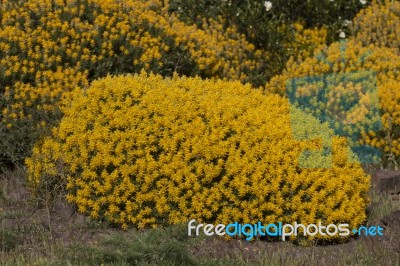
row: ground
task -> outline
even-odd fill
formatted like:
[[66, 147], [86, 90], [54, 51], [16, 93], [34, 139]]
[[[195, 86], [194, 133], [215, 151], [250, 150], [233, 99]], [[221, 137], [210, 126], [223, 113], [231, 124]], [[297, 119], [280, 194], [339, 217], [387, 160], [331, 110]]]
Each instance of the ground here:
[[373, 201], [368, 210], [368, 225], [379, 225], [385, 228], [385, 235], [381, 237], [364, 237], [354, 238], [345, 243], [332, 245], [316, 245], [310, 242], [295, 244], [289, 242], [258, 240], [253, 242], [237, 239], [227, 240], [215, 237], [187, 237], [187, 226], [183, 225], [160, 229], [139, 231], [132, 229], [125, 231], [109, 226], [106, 222], [93, 221], [77, 213], [74, 207], [66, 203], [61, 195], [41, 195], [35, 198], [27, 189], [24, 171], [20, 169], [0, 175], [0, 265], [171, 265], [375, 265], [400, 265], [400, 200], [389, 194], [379, 194], [373, 191], [371, 193]]

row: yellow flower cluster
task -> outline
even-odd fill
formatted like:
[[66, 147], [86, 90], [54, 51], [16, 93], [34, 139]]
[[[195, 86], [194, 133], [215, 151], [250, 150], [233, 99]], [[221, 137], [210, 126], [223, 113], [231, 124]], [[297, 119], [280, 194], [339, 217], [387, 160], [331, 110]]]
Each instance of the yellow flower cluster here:
[[324, 27], [309, 29], [305, 29], [301, 23], [294, 23], [291, 27], [293, 28], [294, 32], [293, 40], [290, 42], [284, 43], [283, 46], [287, 52], [288, 56], [293, 56], [297, 59], [304, 58], [311, 56], [315, 50], [316, 50], [320, 47], [325, 45], [327, 41], [327, 29]]
[[[67, 179], [68, 200], [77, 205], [80, 211], [94, 218], [102, 218], [126, 228], [131, 225], [141, 228], [186, 222], [191, 219], [209, 223], [252, 222], [301, 222], [305, 224], [318, 222], [331, 223], [348, 222], [353, 228], [361, 225], [366, 218], [365, 211], [370, 180], [359, 164], [348, 162], [349, 150], [343, 138], [334, 137], [327, 125], [321, 125], [316, 119], [295, 110], [290, 111], [287, 100], [277, 95], [264, 96], [260, 91], [238, 82], [216, 81], [176, 77], [164, 79], [158, 75], [147, 75], [144, 71], [141, 75], [109, 77], [94, 81], [84, 93], [77, 91], [71, 106], [65, 110], [65, 115], [51, 137], [36, 145], [33, 156], [26, 161], [30, 180], [34, 184], [40, 184], [42, 178], [53, 176]], [[317, 153], [324, 148], [332, 148], [331, 167], [319, 168], [301, 168], [298, 163], [302, 152], [306, 149], [317, 151], [310, 159], [324, 162], [326, 156]], [[297, 141], [292, 137], [291, 118], [295, 121], [294, 128], [300, 137]]]
[[[394, 50], [389, 48], [372, 46], [364, 47], [358, 42], [352, 39], [346, 42], [338, 42], [323, 48], [313, 56], [301, 61], [289, 60], [287, 68], [282, 74], [272, 78], [265, 88], [266, 93], [277, 93], [282, 95], [286, 94], [288, 82], [296, 78], [317, 77], [326, 77], [333, 74], [344, 77], [343, 82], [331, 82], [327, 79], [325, 83], [336, 86], [330, 90], [337, 95], [330, 95], [328, 103], [319, 106], [316, 95], [324, 86], [323, 84], [316, 84], [318, 88], [307, 87], [299, 88], [298, 93], [302, 93], [315, 101], [313, 105], [318, 112], [324, 112], [326, 108], [331, 108], [332, 113], [347, 123], [345, 132], [358, 131], [364, 134], [359, 144], [366, 144], [378, 148], [384, 153], [394, 156], [400, 156], [400, 136], [397, 129], [400, 125], [400, 94], [399, 90], [400, 84], [400, 56], [396, 54]], [[377, 132], [363, 132], [361, 128], [368, 128], [365, 123], [356, 123], [369, 118], [368, 109], [379, 101], [380, 112], [383, 129]], [[342, 106], [338, 105], [340, 98], [352, 101], [351, 97], [358, 98], [358, 104], [351, 110], [344, 108], [339, 110]], [[368, 82], [361, 77], [367, 73], [376, 73], [376, 83]], [[365, 94], [365, 91], [372, 91], [376, 87], [379, 99], [375, 99], [374, 95]], [[374, 117], [370, 120], [373, 124], [378, 119]], [[360, 84], [354, 83], [358, 79]], [[353, 82], [347, 82], [350, 78]]]
[[195, 33], [186, 26], [187, 29], [181, 31], [186, 31], [189, 38], [195, 40], [197, 45], [190, 50], [191, 54], [195, 59], [198, 64], [200, 69], [206, 71], [203, 76], [228, 80], [239, 80], [244, 83], [254, 81], [256, 75], [263, 74], [263, 64], [270, 59], [270, 55], [266, 52], [260, 50], [256, 50], [254, 45], [247, 42], [245, 36], [238, 33], [236, 28], [233, 26], [223, 29], [224, 20], [220, 16], [217, 21], [210, 19], [209, 21], [203, 20], [202, 26], [202, 30]]
[[353, 20], [353, 25], [352, 30], [356, 40], [362, 42], [362, 44], [366, 46], [372, 44], [382, 47], [388, 47], [393, 48], [400, 54], [400, 1], [391, 1], [387, 0], [383, 1], [378, 1], [374, 0], [367, 8], [361, 10], [357, 16]]
[[[4, 108], [2, 112], [4, 120], [8, 122], [9, 127], [13, 126], [15, 121], [42, 121], [35, 125], [38, 129], [47, 127], [46, 120], [51, 125], [61, 117], [61, 111], [70, 101], [71, 92], [77, 87], [87, 87], [89, 83], [87, 79], [87, 71], [80, 72], [73, 68], [66, 68], [58, 67], [55, 71], [50, 70], [38, 71], [35, 76], [35, 85], [18, 81], [14, 85], [15, 91], [10, 86], [6, 87], [4, 92], [5, 100], [9, 103], [8, 108]], [[31, 112], [33, 108], [36, 112]]]

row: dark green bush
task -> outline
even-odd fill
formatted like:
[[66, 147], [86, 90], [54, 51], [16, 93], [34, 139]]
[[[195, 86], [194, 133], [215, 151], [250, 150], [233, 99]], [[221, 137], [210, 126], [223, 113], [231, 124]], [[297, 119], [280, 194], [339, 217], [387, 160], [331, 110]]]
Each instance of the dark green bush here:
[[341, 31], [349, 33], [348, 23], [358, 12], [362, 8], [368, 5], [368, 3], [363, 4], [358, 0], [313, 0], [309, 1], [287, 0], [271, 0], [272, 7], [267, 11], [264, 0], [221, 0], [169, 0], [170, 12], [177, 13], [182, 20], [190, 24], [195, 24], [201, 27], [204, 18], [211, 18], [220, 16], [224, 18], [225, 27], [235, 25], [238, 27], [239, 32], [245, 34], [247, 39], [251, 42], [258, 48], [268, 51], [274, 56], [274, 60], [271, 60], [266, 79], [268, 79], [281, 71], [290, 56], [297, 56], [297, 52], [288, 51], [286, 44], [296, 42], [296, 29], [292, 26], [296, 23], [300, 23], [307, 29], [326, 27], [328, 32], [326, 42], [330, 43], [338, 39]]

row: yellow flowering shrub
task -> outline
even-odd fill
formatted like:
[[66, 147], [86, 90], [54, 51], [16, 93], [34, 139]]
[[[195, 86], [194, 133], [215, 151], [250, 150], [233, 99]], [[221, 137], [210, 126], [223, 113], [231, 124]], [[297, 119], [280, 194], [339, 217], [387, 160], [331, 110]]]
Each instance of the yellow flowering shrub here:
[[0, 170], [21, 164], [25, 158], [35, 140], [41, 137], [48, 134], [49, 128], [56, 125], [62, 116], [61, 108], [70, 101], [70, 94], [76, 86], [84, 87], [88, 86], [87, 71], [80, 72], [73, 68], [67, 68], [57, 67], [56, 71], [50, 70], [38, 71], [35, 75], [36, 80], [34, 85], [17, 81], [11, 86], [5, 87], [4, 93], [0, 99], [3, 98], [5, 104], [2, 108], [0, 115]]
[[[298, 93], [302, 93], [314, 101], [311, 105], [315, 107], [315, 116], [329, 110], [345, 124], [345, 132], [357, 131], [361, 133], [358, 144], [366, 144], [374, 148], [378, 148], [389, 161], [385, 159], [383, 162], [396, 166], [400, 155], [400, 94], [398, 89], [400, 85], [400, 56], [392, 49], [384, 47], [376, 47], [372, 45], [365, 47], [360, 43], [352, 39], [348, 41], [334, 43], [328, 47], [323, 48], [313, 56], [300, 61], [290, 60], [287, 65], [287, 69], [280, 75], [274, 77], [265, 87], [265, 92], [286, 95], [289, 83], [296, 79], [319, 79], [320, 83], [300, 88]], [[317, 100], [317, 94], [327, 86], [331, 86], [331, 92], [336, 95], [328, 95], [330, 101], [321, 105]], [[354, 101], [353, 97], [359, 101], [352, 109], [346, 108], [340, 109], [339, 103], [343, 101]], [[376, 103], [379, 108], [381, 117], [377, 118], [375, 111], [372, 118], [369, 111]], [[381, 121], [382, 126], [378, 129], [373, 125], [368, 125], [368, 119], [372, 124]], [[362, 78], [369, 75], [375, 77], [375, 82]], [[375, 87], [377, 92], [377, 97], [368, 95]], [[333, 81], [335, 77], [341, 77], [343, 82]], [[367, 121], [367, 123], [358, 124], [361, 121]]]
[[[15, 153], [22, 158], [29, 153], [32, 143], [40, 133], [35, 131], [38, 126], [57, 124], [62, 114], [61, 110], [66, 102], [61, 100], [68, 98], [68, 93], [77, 86], [84, 88], [93, 80], [110, 74], [133, 73], [138, 72], [142, 69], [167, 76], [176, 72], [185, 75], [218, 78], [251, 82], [260, 76], [263, 71], [260, 62], [266, 57], [233, 28], [229, 28], [226, 34], [220, 32], [221, 26], [213, 20], [205, 22], [204, 29], [186, 25], [167, 11], [167, 7], [159, 0], [148, 1], [134, 0], [123, 1], [111, 0], [69, 0], [65, 1], [43, 0], [5, 0], [0, 3], [0, 152], [0, 168], [3, 161], [15, 158]], [[22, 134], [18, 129], [27, 127], [32, 134]], [[6, 143], [5, 138], [11, 139]]]
[[292, 56], [297, 59], [309, 57], [313, 54], [314, 50], [316, 50], [327, 43], [327, 36], [328, 32], [326, 28], [322, 27], [318, 28], [318, 27], [310, 29], [305, 28], [303, 24], [297, 22], [292, 24], [290, 28], [293, 28], [293, 40], [287, 41], [282, 45], [288, 57]]
[[378, 1], [374, 0], [366, 9], [361, 10], [357, 16], [353, 20], [352, 30], [356, 40], [362, 42], [363, 45], [375, 44], [376, 46], [393, 48], [400, 54], [400, 1], [388, 1], [390, 0]]
[[[94, 81], [84, 93], [77, 91], [59, 126], [53, 129], [53, 135], [35, 146], [33, 156], [26, 160], [30, 183], [40, 185], [42, 178], [58, 178], [66, 180], [68, 193], [67, 199], [78, 206], [79, 211], [94, 218], [104, 219], [123, 228], [133, 225], [140, 228], [188, 222], [191, 218], [203, 222], [217, 223], [244, 222], [270, 222], [335, 223], [348, 222], [352, 228], [361, 225], [366, 218], [365, 211], [370, 179], [363, 171], [359, 163], [351, 163], [348, 159], [351, 154], [343, 138], [334, 137], [327, 124], [321, 125], [318, 120], [297, 110], [290, 110], [287, 100], [277, 95], [264, 96], [261, 91], [237, 82], [203, 80], [196, 78], [175, 77], [164, 79], [158, 75], [142, 73], [140, 75], [109, 77]], [[299, 167], [298, 160], [305, 149], [314, 150], [332, 149], [331, 167], [317, 168]], [[299, 139], [293, 139], [291, 132], [291, 119], [295, 121], [293, 129], [299, 132]], [[325, 160], [327, 156], [316, 153], [309, 158], [315, 160]]]

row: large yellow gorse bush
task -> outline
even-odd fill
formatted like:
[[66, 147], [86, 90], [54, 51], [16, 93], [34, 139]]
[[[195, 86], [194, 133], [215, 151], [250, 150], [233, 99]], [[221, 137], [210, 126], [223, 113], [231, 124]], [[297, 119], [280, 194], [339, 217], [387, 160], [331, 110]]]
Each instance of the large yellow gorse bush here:
[[[338, 93], [337, 97], [358, 97], [359, 101], [354, 110], [336, 110], [340, 101], [334, 97], [330, 97], [330, 103], [319, 106], [319, 111], [324, 111], [331, 104], [338, 116], [342, 114], [342, 120], [348, 121], [347, 132], [359, 130], [363, 135], [358, 139], [359, 144], [366, 144], [379, 149], [388, 158], [390, 163], [395, 165], [400, 155], [400, 136], [398, 132], [400, 124], [400, 56], [392, 49], [384, 47], [377, 47], [372, 45], [365, 47], [358, 41], [352, 39], [346, 42], [338, 42], [323, 48], [312, 57], [300, 61], [290, 60], [287, 65], [287, 69], [282, 74], [275, 77], [266, 85], [265, 93], [277, 93], [281, 95], [286, 95], [287, 86], [293, 79], [309, 77], [319, 77], [339, 75], [355, 80], [352, 76], [362, 76], [369, 72], [376, 76], [376, 83], [361, 83], [347, 82], [337, 83], [333, 89]], [[366, 86], [374, 86], [378, 94], [382, 127], [377, 130], [363, 130], [369, 128], [367, 124], [359, 124], [358, 121], [368, 120], [369, 109], [372, 105], [371, 101], [377, 100], [362, 92]], [[324, 87], [322, 85], [317, 88], [303, 88], [299, 91], [311, 97]], [[316, 101], [313, 105], [317, 106], [322, 103]], [[376, 116], [372, 121], [376, 122]]]
[[[139, 228], [186, 222], [191, 219], [210, 223], [251, 222], [300, 222], [307, 224], [319, 221], [326, 223], [349, 223], [353, 228], [361, 225], [365, 219], [365, 208], [368, 201], [369, 178], [358, 163], [348, 162], [349, 152], [344, 139], [335, 137], [327, 125], [322, 125], [314, 118], [298, 111], [290, 112], [287, 100], [277, 95], [265, 96], [260, 92], [238, 82], [213, 81], [196, 78], [180, 78], [164, 79], [160, 76], [141, 73], [140, 75], [109, 77], [95, 81], [84, 93], [77, 91], [59, 126], [53, 130], [53, 135], [35, 146], [33, 156], [27, 160], [30, 181], [39, 186], [44, 177], [66, 179], [68, 192], [67, 199], [78, 206], [79, 211], [95, 218], [105, 219], [124, 228], [133, 225]], [[332, 149], [331, 165], [326, 168], [302, 168], [297, 164], [301, 153], [307, 149], [318, 151], [327, 148]], [[291, 133], [291, 117], [295, 123], [295, 129], [301, 138], [294, 140]], [[323, 162], [327, 157], [315, 155], [311, 159]], [[311, 136], [316, 141], [307, 141]]]

